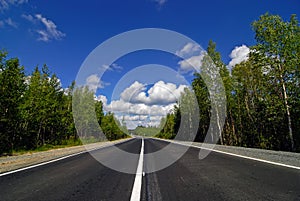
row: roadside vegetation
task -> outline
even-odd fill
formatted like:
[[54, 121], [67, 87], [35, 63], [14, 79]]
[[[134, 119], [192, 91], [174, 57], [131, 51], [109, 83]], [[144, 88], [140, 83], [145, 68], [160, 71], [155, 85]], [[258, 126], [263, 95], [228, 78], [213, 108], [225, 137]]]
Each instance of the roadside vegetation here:
[[161, 129], [160, 127], [150, 127], [152, 126], [146, 127], [142, 126], [138, 126], [134, 129], [133, 134], [141, 136], [152, 137], [159, 133]]
[[[17, 58], [8, 58], [6, 51], [0, 51], [0, 155], [10, 155], [17, 152], [25, 152], [29, 150], [47, 150], [53, 148], [58, 148], [67, 146], [80, 145], [83, 143], [88, 143], [97, 142], [103, 140], [100, 136], [94, 135], [79, 139], [79, 136], [75, 128], [72, 111], [72, 94], [81, 89], [75, 89], [74, 81], [67, 89], [62, 89], [59, 78], [51, 72], [45, 64], [40, 70], [37, 66], [32, 73], [27, 74]], [[127, 137], [127, 134], [120, 130], [111, 113], [104, 114], [101, 102], [94, 100], [92, 107], [96, 114], [98, 123], [103, 127], [104, 134], [108, 140], [115, 140], [121, 138]], [[90, 98], [93, 100], [94, 94], [87, 89], [85, 92], [86, 98]], [[81, 118], [89, 118], [90, 114], [83, 113]]]
[[[219, 73], [222, 78], [226, 92], [227, 104], [227, 116], [219, 144], [279, 150], [294, 151], [300, 151], [300, 43], [300, 31], [299, 22], [294, 14], [291, 16], [289, 21], [285, 21], [279, 16], [266, 13], [253, 22], [252, 26], [257, 44], [250, 48], [249, 58], [245, 61], [234, 66], [230, 72], [226, 65], [222, 61], [220, 53], [216, 51], [216, 43], [210, 41], [207, 48], [207, 52], [210, 57], [218, 68]], [[192, 88], [197, 98], [199, 109], [199, 127], [195, 141], [203, 142], [209, 126], [211, 108], [208, 89], [203, 79], [200, 74], [195, 73]], [[157, 136], [164, 138], [174, 138], [178, 130], [178, 125], [180, 124], [182, 107], [179, 103], [171, 113], [166, 116], [166, 124]]]
[[[219, 144], [277, 150], [300, 151], [300, 34], [299, 22], [294, 14], [289, 21], [285, 21], [279, 16], [266, 13], [257, 20], [252, 25], [257, 43], [250, 48], [249, 58], [229, 70], [222, 60], [220, 54], [216, 49], [216, 43], [210, 41], [207, 48], [207, 54], [214, 62], [217, 67], [224, 84], [227, 102], [227, 114], [223, 130], [220, 137]], [[93, 99], [94, 93], [87, 88], [75, 88], [74, 82], [66, 89], [62, 88], [58, 77], [47, 68], [46, 64], [41, 68], [36, 67], [33, 72], [27, 73], [17, 58], [8, 58], [6, 51], [0, 51], [0, 156], [31, 150], [45, 150], [65, 146], [80, 145], [84, 143], [90, 143], [104, 140], [104, 136], [109, 140], [113, 140], [128, 137], [126, 126], [121, 126], [120, 122], [115, 119], [113, 113], [103, 113], [103, 103]], [[200, 74], [195, 73], [191, 88], [194, 92], [198, 103], [199, 119], [199, 126], [195, 140], [202, 143], [208, 130], [211, 113], [211, 105], [207, 86]], [[152, 136], [157, 133], [157, 137], [173, 139], [179, 130], [184, 112], [190, 104], [183, 104], [179, 102], [174, 108], [172, 112], [162, 119], [161, 127], [137, 127], [134, 132], [138, 135]], [[78, 114], [72, 114], [72, 106], [79, 103], [72, 103], [73, 94], [85, 95], [76, 100], [88, 104], [78, 110]], [[92, 111], [96, 111], [97, 122], [102, 128], [101, 132], [95, 128], [89, 126]], [[182, 102], [193, 99], [188, 89], [181, 97]], [[76, 131], [73, 115], [80, 120]]]

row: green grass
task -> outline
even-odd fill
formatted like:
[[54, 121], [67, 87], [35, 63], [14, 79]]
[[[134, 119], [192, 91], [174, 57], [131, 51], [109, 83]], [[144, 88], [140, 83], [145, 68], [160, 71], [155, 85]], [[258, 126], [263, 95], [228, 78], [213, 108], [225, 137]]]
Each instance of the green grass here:
[[37, 152], [46, 151], [53, 149], [65, 148], [69, 147], [82, 145], [82, 143], [79, 139], [75, 140], [73, 139], [69, 139], [71, 140], [65, 140], [60, 143], [62, 144], [56, 145], [50, 144], [46, 144], [36, 148], [37, 149], [25, 150], [13, 150], [13, 152], [9, 155], [20, 155], [28, 153], [33, 153]]
[[98, 142], [100, 141], [94, 138], [90, 138], [88, 139], [82, 140], [78, 139], [74, 140], [75, 139], [64, 140], [59, 144], [54, 145], [52, 144], [47, 144], [40, 146], [35, 149], [29, 150], [12, 150], [14, 151], [10, 154], [8, 155], [20, 155], [28, 153], [32, 153], [46, 151], [55, 149], [71, 147], [75, 146], [79, 146], [84, 144], [88, 144]]

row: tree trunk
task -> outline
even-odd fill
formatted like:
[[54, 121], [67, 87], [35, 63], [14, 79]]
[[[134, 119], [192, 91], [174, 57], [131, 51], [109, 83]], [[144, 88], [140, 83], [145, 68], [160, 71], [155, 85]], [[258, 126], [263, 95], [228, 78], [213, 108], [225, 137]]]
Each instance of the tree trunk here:
[[218, 130], [219, 134], [220, 144], [223, 145], [223, 141], [222, 130], [220, 123], [220, 119], [218, 109], [216, 109], [217, 111], [216, 110], [217, 122]]
[[283, 78], [282, 74], [280, 74], [280, 79], [282, 86], [284, 98], [284, 100], [286, 111], [287, 116], [288, 120], [289, 137], [290, 138], [291, 148], [293, 152], [294, 150], [294, 143], [292, 127], [292, 122], [290, 112], [290, 107], [288, 103], [288, 98], [286, 90], [286, 88]]

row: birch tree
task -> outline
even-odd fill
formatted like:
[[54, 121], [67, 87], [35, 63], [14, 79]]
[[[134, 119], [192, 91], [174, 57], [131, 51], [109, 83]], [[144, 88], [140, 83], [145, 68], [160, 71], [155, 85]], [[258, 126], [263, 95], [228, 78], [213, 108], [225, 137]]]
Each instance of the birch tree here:
[[276, 15], [271, 15], [267, 13], [258, 18], [260, 20], [254, 21], [252, 25], [255, 32], [255, 37], [258, 43], [254, 48], [257, 52], [264, 54], [267, 64], [270, 68], [270, 75], [274, 76], [275, 81], [274, 84], [279, 84], [281, 89], [278, 93], [284, 103], [286, 116], [287, 116], [288, 134], [289, 136], [291, 149], [294, 150], [294, 136], [292, 127], [293, 121], [292, 123], [291, 112], [290, 95], [292, 91], [288, 91], [287, 87], [291, 82], [292, 84], [294, 79], [299, 79], [299, 77], [295, 77], [298, 70], [299, 72], [299, 63], [300, 53], [299, 49], [300, 43], [299, 39], [300, 31], [299, 23], [295, 15], [292, 15], [289, 22], [285, 22], [280, 16]]

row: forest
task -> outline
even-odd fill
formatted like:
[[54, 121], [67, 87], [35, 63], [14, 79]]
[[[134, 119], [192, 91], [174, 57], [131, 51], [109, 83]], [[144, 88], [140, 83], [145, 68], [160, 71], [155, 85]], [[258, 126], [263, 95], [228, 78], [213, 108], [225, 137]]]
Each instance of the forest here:
[[[69, 146], [92, 142], [96, 142], [102, 140], [99, 136], [90, 135], [86, 138], [79, 139], [81, 133], [76, 132], [72, 111], [72, 94], [84, 94], [85, 98], [94, 100], [94, 94], [94, 93], [86, 88], [75, 88], [74, 81], [67, 89], [63, 89], [58, 78], [55, 74], [51, 73], [48, 67], [44, 65], [41, 70], [37, 66], [31, 74], [26, 74], [23, 66], [21, 66], [18, 58], [7, 58], [7, 52], [1, 50], [0, 55], [0, 155], [9, 155], [19, 151], [53, 148], [58, 145], [65, 145]], [[112, 140], [127, 137], [127, 134], [120, 130], [117, 124], [112, 113], [104, 114], [102, 102], [95, 100], [92, 106], [93, 110], [96, 111], [97, 121], [101, 125], [103, 132], [108, 140]], [[89, 121], [90, 115], [84, 112], [80, 115]]]
[[[256, 44], [251, 47], [248, 59], [230, 69], [225, 65], [213, 41], [208, 41], [207, 54], [214, 62], [222, 79], [225, 88], [227, 113], [218, 144], [247, 147], [300, 152], [300, 41], [300, 28], [296, 15], [292, 15], [289, 21], [285, 21], [279, 16], [266, 13], [251, 24], [255, 35]], [[93, 99], [94, 93], [87, 88], [75, 88], [74, 81], [68, 88], [63, 89], [57, 76], [45, 65], [41, 69], [37, 67], [32, 73], [27, 73], [18, 58], [8, 58], [7, 51], [0, 51], [0, 155], [10, 155], [17, 151], [28, 150], [34, 150], [45, 147], [54, 147], [58, 145], [76, 145], [88, 142], [96, 142], [104, 139], [96, 131], [85, 129], [89, 122], [91, 110], [96, 111], [97, 122], [101, 126], [103, 133], [108, 140], [115, 140], [121, 138], [128, 137], [126, 130], [114, 117], [113, 113], [103, 111], [103, 102], [95, 100], [84, 108], [79, 108], [80, 114], [73, 114], [73, 95], [84, 94], [83, 98], [79, 98], [75, 100], [85, 102], [84, 98]], [[199, 107], [195, 111], [199, 112], [198, 127], [195, 141], [202, 142], [207, 134], [211, 113], [211, 103], [208, 89], [200, 73], [195, 73], [191, 86]], [[185, 108], [187, 104], [177, 103], [172, 112], [162, 119], [162, 128], [157, 137], [173, 139], [180, 128], [182, 117], [186, 110], [193, 110], [193, 108]], [[192, 100], [187, 89], [181, 98], [181, 103]], [[137, 134], [147, 135], [149, 129], [140, 127], [136, 130]], [[75, 125], [73, 116], [83, 119], [82, 124]], [[150, 129], [154, 134], [157, 130]], [[85, 137], [79, 139], [80, 135]]]
[[[285, 22], [280, 16], [267, 13], [260, 16], [258, 20], [254, 21], [251, 25], [255, 35], [256, 44], [250, 47], [249, 58], [241, 63], [234, 66], [230, 71], [223, 62], [220, 54], [216, 49], [216, 43], [210, 40], [207, 49], [207, 54], [214, 62], [222, 79], [224, 85], [226, 96], [226, 104], [227, 112], [224, 126], [218, 144], [238, 146], [289, 151], [300, 151], [300, 43], [300, 27], [296, 15], [291, 15], [290, 20]], [[203, 142], [208, 129], [211, 112], [211, 103], [208, 89], [203, 79], [199, 73], [195, 73], [192, 83], [192, 88], [198, 101], [199, 109], [199, 125], [195, 141]], [[157, 137], [168, 138], [173, 139], [178, 131], [181, 119], [181, 112], [183, 104], [178, 103], [173, 110], [163, 121], [167, 122]]]

